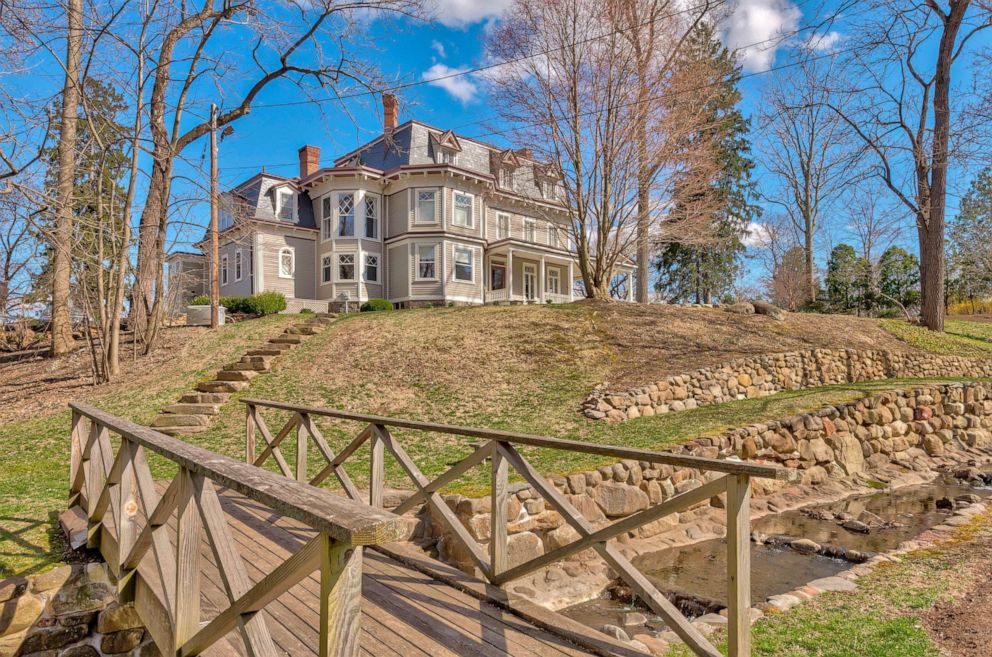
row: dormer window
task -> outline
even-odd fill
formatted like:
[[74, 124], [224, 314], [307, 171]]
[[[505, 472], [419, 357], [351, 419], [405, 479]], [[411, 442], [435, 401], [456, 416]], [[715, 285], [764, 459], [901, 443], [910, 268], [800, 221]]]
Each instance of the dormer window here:
[[542, 180], [540, 185], [542, 196], [546, 199], [557, 199], [557, 190], [553, 181], [549, 180]]
[[282, 221], [293, 222], [297, 221], [297, 195], [292, 189], [285, 187], [281, 187], [276, 190], [275, 197], [275, 213], [278, 219]]
[[499, 173], [498, 177], [499, 181], [499, 186], [505, 189], [513, 189], [513, 172], [510, 168], [504, 167], [499, 169]]
[[436, 154], [436, 162], [439, 164], [455, 165], [457, 160], [457, 153], [451, 149], [443, 148], [439, 148]]

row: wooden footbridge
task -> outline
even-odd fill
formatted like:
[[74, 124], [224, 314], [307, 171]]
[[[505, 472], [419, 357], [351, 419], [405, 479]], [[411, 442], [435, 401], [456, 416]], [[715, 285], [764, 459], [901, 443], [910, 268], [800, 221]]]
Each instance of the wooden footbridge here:
[[[84, 404], [72, 404], [70, 503], [86, 519], [88, 546], [99, 549], [117, 578], [120, 601], [132, 601], [163, 656], [217, 655], [355, 657], [567, 656], [592, 655], [643, 657], [635, 648], [505, 592], [499, 586], [581, 551], [592, 548], [698, 655], [717, 657], [721, 654], [611, 543], [612, 538], [727, 492], [729, 654], [734, 657], [750, 655], [749, 517], [750, 477], [794, 478], [793, 471], [757, 464], [707, 459], [506, 432], [436, 424], [246, 399], [246, 463], [218, 455]], [[709, 483], [605, 527], [594, 527], [521, 455], [520, 446], [572, 451], [693, 468], [714, 473]], [[577, 541], [510, 568], [507, 553], [508, 467], [513, 467], [578, 533]], [[485, 580], [469, 576], [397, 540], [406, 535], [407, 513], [426, 503], [465, 545]], [[438, 492], [474, 467], [491, 468], [492, 537], [485, 549], [473, 540]], [[472, 453], [433, 481], [425, 477], [389, 429], [418, 430], [483, 441]], [[411, 480], [415, 493], [395, 509], [383, 510], [385, 455], [396, 460]], [[316, 424], [317, 417], [361, 423], [363, 429], [335, 454]], [[342, 466], [362, 447], [369, 447], [370, 491], [362, 496]], [[263, 408], [290, 412], [289, 421], [274, 434], [261, 416]], [[319, 474], [308, 479], [307, 457], [311, 442], [324, 461]], [[149, 460], [155, 458], [176, 474], [170, 481], [154, 480]], [[280, 447], [289, 437], [297, 443], [292, 467]], [[333, 477], [347, 496], [319, 487]], [[257, 466], [274, 459], [282, 475]]]

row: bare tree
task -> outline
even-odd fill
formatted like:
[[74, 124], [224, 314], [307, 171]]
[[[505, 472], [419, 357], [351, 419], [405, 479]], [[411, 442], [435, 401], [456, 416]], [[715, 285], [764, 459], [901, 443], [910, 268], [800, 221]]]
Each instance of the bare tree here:
[[845, 210], [843, 215], [848, 221], [846, 228], [857, 240], [861, 256], [871, 263], [877, 263], [878, 254], [902, 239], [906, 226], [906, 214], [901, 205], [895, 207], [882, 198], [883, 190], [872, 184], [867, 183], [854, 186], [846, 196], [844, 203]]
[[[210, 131], [210, 116], [194, 114], [193, 105], [215, 101], [221, 108], [216, 122], [221, 128], [248, 114], [260, 93], [275, 81], [283, 79], [337, 90], [345, 81], [362, 83], [371, 80], [372, 69], [353, 56], [361, 30], [361, 20], [374, 13], [418, 11], [417, 0], [372, 0], [368, 2], [329, 0], [288, 0], [284, 3], [265, 4], [254, 0], [202, 0], [193, 8], [186, 2], [157, 7], [154, 19], [160, 34], [153, 52], [146, 55], [152, 66], [153, 79], [147, 105], [152, 146], [152, 162], [147, 197], [140, 217], [138, 259], [132, 298], [131, 315], [135, 329], [142, 331], [146, 350], [153, 347], [164, 308], [164, 261], [175, 159], [194, 142]], [[244, 42], [254, 42], [249, 51], [256, 70], [247, 73], [235, 65], [223, 65], [227, 57], [220, 34], [236, 29]], [[196, 92], [209, 85], [219, 89], [231, 88], [235, 79], [250, 76], [244, 94], [235, 99], [196, 98]], [[338, 49], [336, 53], [324, 53], [324, 37]], [[183, 123], [191, 115], [201, 120], [190, 127]]]
[[[898, 0], [872, 0], [873, 16], [859, 29], [834, 88], [844, 91], [841, 98], [829, 105], [844, 119], [873, 161], [873, 173], [914, 216], [920, 250], [921, 322], [932, 330], [943, 330], [945, 282], [944, 243], [948, 171], [951, 164], [962, 161], [989, 130], [979, 113], [966, 112], [969, 98], [975, 98], [966, 85], [955, 85], [951, 75], [978, 33], [992, 26], [992, 3], [987, 0], [925, 0], [908, 4]], [[977, 82], [987, 82], [987, 72], [980, 72]]]
[[61, 115], [58, 146], [58, 177], [56, 185], [55, 226], [50, 240], [52, 251], [51, 350], [52, 356], [60, 356], [70, 351], [74, 345], [69, 303], [70, 289], [72, 237], [74, 219], [73, 208], [76, 144], [76, 129], [80, 92], [83, 21], [82, 0], [68, 0], [66, 11], [67, 20], [65, 70], [63, 90], [61, 96]]
[[807, 300], [815, 300], [817, 290], [814, 261], [814, 238], [824, 219], [841, 193], [858, 174], [847, 139], [846, 126], [840, 116], [828, 107], [831, 97], [822, 82], [832, 63], [829, 59], [815, 59], [800, 51], [798, 66], [775, 80], [766, 91], [760, 123], [760, 147], [764, 164], [776, 181], [763, 192], [766, 200], [780, 208], [790, 220], [799, 236], [805, 259], [805, 292]]

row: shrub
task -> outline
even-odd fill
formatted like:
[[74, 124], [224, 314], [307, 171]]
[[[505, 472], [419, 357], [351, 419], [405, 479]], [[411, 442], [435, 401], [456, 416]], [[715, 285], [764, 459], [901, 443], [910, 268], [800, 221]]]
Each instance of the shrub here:
[[242, 298], [242, 302], [245, 309], [239, 312], [244, 312], [261, 316], [280, 312], [286, 309], [287, 305], [285, 297], [282, 293], [271, 291], [258, 293], [246, 298]]
[[948, 314], [957, 315], [964, 315], [987, 314], [992, 313], [992, 300], [982, 299], [976, 299], [974, 300], [967, 300], [951, 303], [948, 308]]
[[387, 300], [383, 299], [370, 299], [359, 307], [361, 312], [389, 311], [393, 310], [393, 304]]
[[309, 308], [305, 307], [301, 309], [299, 314], [314, 314], [314, 311]]
[[210, 299], [208, 295], [197, 295], [190, 300], [189, 305], [197, 306], [206, 305], [210, 305]]

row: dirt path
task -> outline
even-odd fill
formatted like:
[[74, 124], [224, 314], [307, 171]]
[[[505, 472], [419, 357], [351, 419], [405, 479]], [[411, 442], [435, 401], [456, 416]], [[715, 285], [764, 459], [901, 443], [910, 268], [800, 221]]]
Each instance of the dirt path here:
[[956, 588], [952, 600], [939, 602], [923, 615], [924, 624], [933, 639], [949, 657], [988, 657], [992, 652], [992, 584], [992, 536], [986, 535], [957, 547], [962, 559], [968, 561], [970, 574], [965, 585]]

